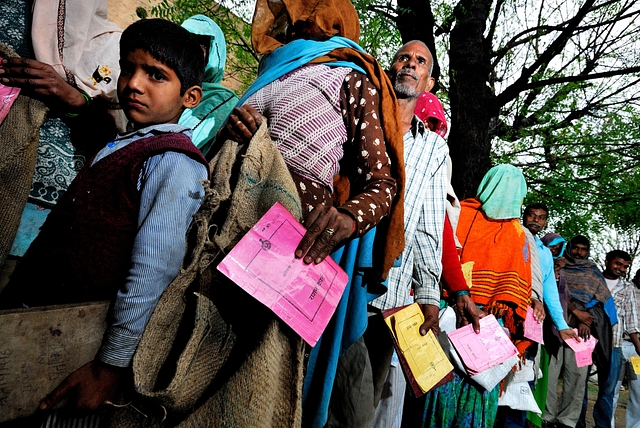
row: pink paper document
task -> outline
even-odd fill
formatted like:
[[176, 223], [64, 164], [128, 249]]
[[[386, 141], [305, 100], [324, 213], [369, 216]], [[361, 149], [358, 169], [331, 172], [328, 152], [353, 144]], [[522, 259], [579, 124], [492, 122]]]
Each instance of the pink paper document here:
[[490, 368], [503, 362], [512, 356], [517, 355], [518, 351], [497, 321], [493, 315], [488, 315], [480, 320], [480, 334], [475, 333], [471, 324], [458, 329], [448, 334], [449, 338], [462, 360], [470, 375], [482, 372]]
[[[592, 354], [598, 341], [595, 337], [591, 336], [588, 340], [583, 340], [579, 341], [575, 339], [569, 339], [564, 342], [575, 352], [576, 363], [577, 367], [583, 367], [592, 364]], [[573, 330], [578, 334], [578, 329]]]
[[312, 346], [316, 344], [334, 312], [348, 281], [347, 275], [329, 256], [320, 264], [305, 265], [302, 260], [294, 257], [295, 250], [305, 232], [304, 228], [281, 204], [276, 203], [240, 241], [229, 253], [218, 266], [218, 270], [235, 282], [240, 287], [269, 308]]
[[[20, 88], [6, 86], [0, 83], [0, 122], [1, 124], [8, 113], [12, 105], [17, 98], [20, 92]], [[0, 57], [0, 61], [2, 60]]]
[[526, 317], [524, 321], [524, 336], [527, 338], [539, 343], [543, 344], [543, 324], [535, 320], [533, 307], [529, 307], [527, 311]]

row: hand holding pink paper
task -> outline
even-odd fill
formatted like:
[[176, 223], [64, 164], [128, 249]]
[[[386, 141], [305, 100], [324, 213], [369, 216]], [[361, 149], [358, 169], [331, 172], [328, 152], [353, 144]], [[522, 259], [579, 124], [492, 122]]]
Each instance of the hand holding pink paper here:
[[[0, 83], [0, 125], [8, 113], [12, 105], [19, 94], [21, 88], [6, 86]], [[0, 58], [0, 62], [3, 60]]]
[[319, 264], [304, 264], [302, 260], [294, 257], [295, 250], [306, 230], [281, 204], [276, 203], [228, 254], [218, 266], [218, 270], [235, 282], [240, 287], [269, 308], [313, 347], [327, 325], [339, 302], [348, 280], [346, 273], [329, 257]]
[[535, 318], [534, 314], [534, 310], [532, 307], [528, 307], [527, 314], [524, 323], [524, 336], [527, 338], [539, 343], [543, 344], [543, 324], [538, 322]]
[[448, 334], [448, 336], [462, 360], [470, 375], [484, 371], [507, 360], [509, 358], [518, 354], [518, 351], [497, 321], [493, 315], [488, 315], [480, 320], [480, 333], [476, 334], [471, 324], [458, 329]]
[[[592, 364], [592, 354], [598, 341], [595, 337], [591, 336], [590, 335], [589, 339], [580, 341], [572, 338], [565, 341], [566, 344], [575, 352], [576, 362], [577, 367], [583, 367]], [[577, 329], [574, 329], [575, 332], [578, 333]]]

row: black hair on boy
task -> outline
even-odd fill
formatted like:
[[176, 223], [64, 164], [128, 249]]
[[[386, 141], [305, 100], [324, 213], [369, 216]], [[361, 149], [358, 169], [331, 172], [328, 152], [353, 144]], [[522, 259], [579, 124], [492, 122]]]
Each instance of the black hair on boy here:
[[203, 50], [194, 36], [181, 26], [163, 19], [154, 18], [141, 20], [133, 23], [123, 31], [120, 41], [120, 55], [122, 59], [126, 54], [139, 49], [148, 53], [157, 60], [174, 70], [181, 83], [180, 95], [182, 96], [187, 89], [195, 85], [201, 86], [205, 67]]

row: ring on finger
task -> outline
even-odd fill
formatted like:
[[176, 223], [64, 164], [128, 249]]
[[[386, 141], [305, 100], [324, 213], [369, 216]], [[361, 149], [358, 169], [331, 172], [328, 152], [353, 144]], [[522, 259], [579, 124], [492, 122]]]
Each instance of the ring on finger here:
[[236, 126], [239, 126], [237, 125], [242, 124], [242, 120], [241, 122], [240, 120], [236, 122]]
[[331, 228], [326, 228], [325, 227], [324, 232], [330, 239], [335, 233], [335, 230]]

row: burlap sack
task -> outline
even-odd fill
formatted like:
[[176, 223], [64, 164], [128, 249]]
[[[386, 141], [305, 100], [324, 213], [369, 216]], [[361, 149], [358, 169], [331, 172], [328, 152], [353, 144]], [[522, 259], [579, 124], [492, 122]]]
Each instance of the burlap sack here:
[[[44, 121], [47, 110], [45, 105], [39, 101], [21, 94], [17, 98], [0, 126], [0, 271], [4, 264], [16, 234], [29, 193], [35, 168], [39, 137], [39, 129]], [[4, 44], [0, 42], [0, 58], [18, 57], [13, 50]]]
[[164, 293], [151, 318], [133, 360], [135, 393], [130, 406], [119, 408], [110, 422], [113, 427], [156, 426], [212, 427], [219, 426], [250, 427], [261, 426], [300, 426], [304, 344], [301, 339], [275, 318], [271, 312], [237, 287], [215, 269], [224, 256], [277, 200], [300, 220], [301, 206], [295, 186], [280, 154], [268, 135], [265, 123], [246, 148], [228, 140], [211, 163], [212, 181], [205, 185], [206, 195], [202, 207], [194, 217], [190, 233], [190, 245], [181, 272]]

